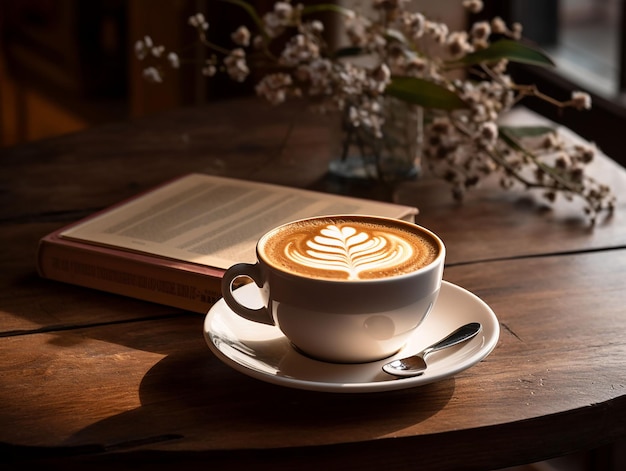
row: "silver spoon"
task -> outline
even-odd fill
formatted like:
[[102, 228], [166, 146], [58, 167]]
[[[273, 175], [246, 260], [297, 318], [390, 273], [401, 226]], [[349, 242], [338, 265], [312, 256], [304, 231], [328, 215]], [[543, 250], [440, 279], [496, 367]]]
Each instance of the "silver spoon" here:
[[432, 352], [456, 345], [472, 338], [478, 334], [482, 328], [481, 324], [477, 322], [471, 322], [459, 328], [443, 339], [414, 355], [401, 359], [397, 359], [383, 365], [382, 369], [387, 373], [395, 376], [404, 377], [409, 377], [421, 375], [428, 368], [424, 358]]

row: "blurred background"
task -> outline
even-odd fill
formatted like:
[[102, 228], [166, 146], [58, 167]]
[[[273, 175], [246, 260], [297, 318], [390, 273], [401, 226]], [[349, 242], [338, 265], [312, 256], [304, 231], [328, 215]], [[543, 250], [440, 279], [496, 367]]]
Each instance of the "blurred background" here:
[[[89, 126], [140, 116], [176, 107], [227, 97], [233, 94], [250, 92], [246, 88], [218, 79], [209, 81], [199, 76], [197, 69], [184, 67], [179, 72], [169, 74], [162, 84], [147, 83], [141, 76], [142, 64], [134, 57], [134, 42], [148, 34], [158, 43], [173, 48], [197, 48], [195, 31], [187, 23], [188, 16], [201, 10], [211, 19], [211, 34], [224, 34], [230, 23], [234, 25], [241, 10], [219, 1], [155, 0], [0, 0], [0, 102], [2, 108], [0, 142], [4, 146], [79, 130]], [[262, 0], [259, 4], [269, 4], [270, 0]]]
[[[200, 75], [197, 68], [186, 67], [168, 75], [162, 84], [147, 83], [141, 76], [141, 64], [135, 59], [133, 48], [135, 41], [147, 34], [158, 43], [176, 49], [182, 48], [201, 60], [205, 52], [196, 44], [194, 31], [187, 23], [188, 16], [198, 11], [204, 12], [210, 24], [210, 33], [215, 38], [226, 38], [245, 17], [241, 9], [219, 0], [0, 0], [0, 146], [10, 146], [23, 142], [75, 131], [98, 124], [141, 116], [180, 106], [185, 106], [251, 93], [253, 87], [218, 78], [208, 80]], [[589, 139], [600, 143], [606, 152], [616, 159], [622, 142], [613, 143], [616, 123], [626, 122], [622, 96], [626, 83], [622, 65], [625, 61], [622, 0], [487, 0], [485, 16], [499, 15], [509, 21], [520, 21], [524, 26], [525, 36], [543, 47], [557, 61], [558, 69], [546, 71], [523, 70], [518, 72], [526, 80], [550, 88], [549, 93], [566, 99], [573, 87], [585, 89], [594, 95], [594, 110], [608, 110], [611, 132], [601, 130], [601, 121], [587, 117], [583, 122], [565, 123]], [[458, 26], [466, 22], [460, 0], [414, 0], [417, 8], [427, 8], [430, 14]], [[275, 0], [250, 0], [261, 12], [270, 9]], [[368, 5], [370, 0], [338, 0], [348, 6]], [[590, 122], [598, 123], [597, 129], [590, 128]]]

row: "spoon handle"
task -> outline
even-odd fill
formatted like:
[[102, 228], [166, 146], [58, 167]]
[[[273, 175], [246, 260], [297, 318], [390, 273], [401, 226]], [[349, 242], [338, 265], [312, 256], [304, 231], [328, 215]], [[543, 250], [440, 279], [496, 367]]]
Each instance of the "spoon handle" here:
[[424, 356], [429, 353], [453, 346], [457, 344], [465, 341], [473, 337], [479, 333], [481, 329], [480, 323], [474, 322], [463, 325], [460, 327], [445, 338], [430, 346], [423, 351]]
[[482, 329], [481, 323], [473, 322], [464, 325], [460, 327], [443, 339], [418, 353], [401, 359], [397, 359], [387, 363], [382, 366], [383, 371], [391, 375], [402, 377], [420, 376], [426, 370], [427, 366], [424, 357], [432, 352], [456, 345], [472, 338], [478, 334]]

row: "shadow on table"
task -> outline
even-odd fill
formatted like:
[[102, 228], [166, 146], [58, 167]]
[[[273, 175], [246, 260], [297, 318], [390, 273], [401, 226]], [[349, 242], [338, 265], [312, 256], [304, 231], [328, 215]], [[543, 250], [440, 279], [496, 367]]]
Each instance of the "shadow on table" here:
[[[155, 365], [144, 377], [139, 390], [142, 406], [99, 422], [75, 434], [68, 440], [68, 444], [86, 444], [110, 435], [112, 441], [108, 446], [120, 450], [157, 442], [172, 442], [158, 448], [177, 447], [176, 441], [183, 438], [185, 450], [239, 449], [273, 448], [373, 440], [400, 435], [402, 430], [423, 422], [443, 408], [452, 397], [455, 387], [454, 379], [398, 391], [377, 393], [326, 393], [292, 389], [266, 383], [246, 376], [224, 365], [205, 348], [169, 355]], [[113, 443], [120, 435], [122, 429], [129, 438], [129, 443]], [[145, 430], [151, 430], [151, 436], [145, 436]]]

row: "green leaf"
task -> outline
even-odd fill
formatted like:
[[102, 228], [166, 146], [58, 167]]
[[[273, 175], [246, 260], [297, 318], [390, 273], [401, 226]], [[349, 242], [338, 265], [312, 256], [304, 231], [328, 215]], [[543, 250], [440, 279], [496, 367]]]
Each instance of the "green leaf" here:
[[426, 108], [441, 109], [450, 111], [467, 107], [466, 103], [457, 95], [453, 92], [446, 88], [433, 82], [418, 78], [413, 77], [395, 76], [387, 87], [385, 93], [396, 98], [411, 104], [419, 105]]
[[391, 28], [387, 28], [385, 31], [385, 35], [384, 35], [387, 40], [393, 40], [398, 42], [402, 44], [406, 44], [407, 42], [406, 38], [402, 32], [396, 29]]
[[547, 126], [518, 126], [514, 127], [508, 126], [501, 126], [499, 129], [499, 137], [512, 149], [526, 153], [527, 152], [520, 144], [520, 139], [526, 137], [536, 137], [555, 132], [555, 128]]
[[553, 133], [557, 130], [553, 127], [547, 126], [541, 126], [517, 126], [513, 127], [509, 126], [501, 126], [500, 129], [504, 132], [513, 137], [518, 138], [531, 137], [535, 137], [542, 136], [548, 134]]
[[544, 53], [537, 49], [513, 40], [503, 39], [490, 44], [487, 48], [471, 53], [456, 61], [452, 61], [450, 64], [476, 65], [485, 62], [496, 62], [503, 59], [507, 59], [514, 62], [545, 66], [555, 66], [554, 62]]

